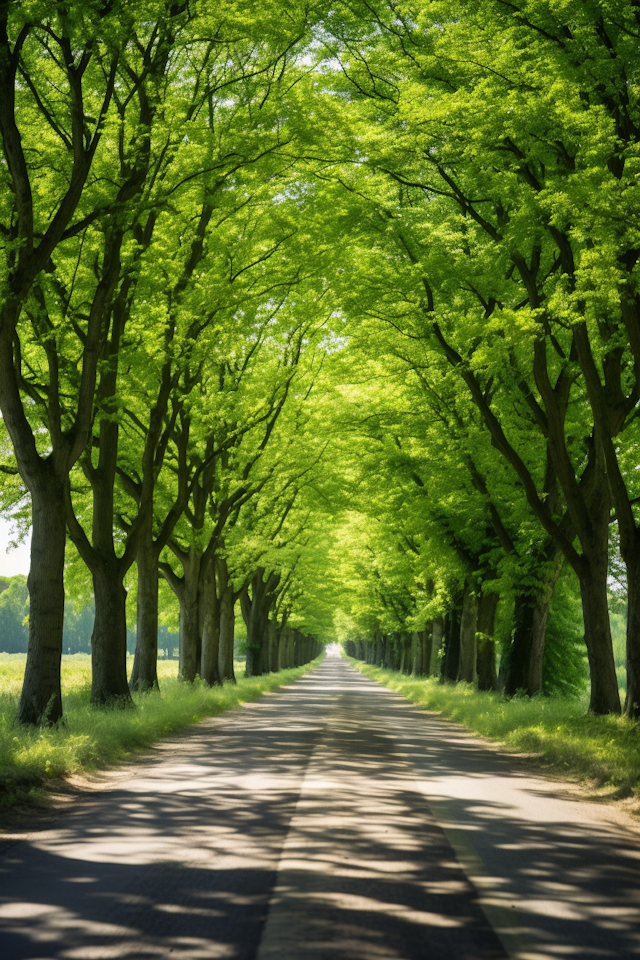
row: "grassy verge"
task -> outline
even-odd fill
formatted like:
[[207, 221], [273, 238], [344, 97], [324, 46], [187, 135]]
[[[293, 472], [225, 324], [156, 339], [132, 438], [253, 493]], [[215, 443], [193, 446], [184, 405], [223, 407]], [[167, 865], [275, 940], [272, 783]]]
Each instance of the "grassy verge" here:
[[90, 707], [90, 658], [77, 655], [63, 658], [63, 693], [65, 712], [65, 722], [52, 729], [27, 729], [16, 726], [14, 721], [24, 666], [24, 655], [3, 655], [0, 659], [0, 807], [39, 797], [48, 784], [73, 774], [107, 767], [126, 760], [164, 736], [261, 696], [293, 681], [312, 669], [312, 664], [257, 678], [246, 679], [243, 675], [244, 665], [236, 664], [237, 685], [229, 684], [212, 689], [198, 682], [189, 686], [176, 680], [177, 664], [173, 661], [159, 662], [161, 691], [134, 695], [136, 710], [97, 709]]
[[613, 716], [597, 717], [586, 714], [586, 701], [555, 698], [520, 698], [506, 700], [498, 694], [477, 692], [468, 684], [442, 684], [432, 679], [413, 679], [397, 672], [370, 666], [352, 660], [353, 665], [366, 676], [378, 681], [420, 706], [464, 725], [471, 731], [496, 742], [514, 752], [531, 754], [548, 769], [606, 788], [605, 795], [615, 798], [633, 797], [636, 802], [640, 800], [640, 723]]

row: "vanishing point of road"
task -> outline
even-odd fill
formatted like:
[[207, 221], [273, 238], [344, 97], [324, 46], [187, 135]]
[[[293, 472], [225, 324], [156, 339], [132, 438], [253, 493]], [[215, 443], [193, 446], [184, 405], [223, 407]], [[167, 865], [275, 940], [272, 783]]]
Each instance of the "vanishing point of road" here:
[[617, 820], [613, 808], [576, 800], [561, 783], [523, 772], [522, 764], [485, 747], [455, 725], [418, 710], [402, 698], [359, 674], [344, 660], [329, 656], [320, 667], [291, 686], [164, 741], [142, 759], [118, 772], [116, 781], [60, 808], [45, 822], [36, 819], [28, 833], [3, 843], [0, 853], [0, 955], [3, 960], [92, 960], [96, 958], [290, 960], [540, 960], [544, 958], [628, 958], [640, 956], [640, 834]]

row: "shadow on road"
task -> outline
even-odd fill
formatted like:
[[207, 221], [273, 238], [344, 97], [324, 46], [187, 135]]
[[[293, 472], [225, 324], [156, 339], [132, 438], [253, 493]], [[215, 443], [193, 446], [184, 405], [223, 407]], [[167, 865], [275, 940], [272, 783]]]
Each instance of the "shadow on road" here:
[[[515, 777], [508, 762], [353, 671], [345, 662], [329, 658], [317, 671], [286, 690], [165, 741], [117, 787], [83, 801], [48, 828], [6, 848], [0, 862], [0, 937], [2, 960], [123, 957], [232, 958], [339, 960], [486, 960], [506, 955], [486, 916], [512, 944], [523, 935], [521, 956], [626, 958], [637, 955], [640, 849], [636, 840], [593, 818], [581, 821], [579, 813], [592, 807], [554, 798], [552, 784]], [[467, 851], [475, 887], [460, 866]]]

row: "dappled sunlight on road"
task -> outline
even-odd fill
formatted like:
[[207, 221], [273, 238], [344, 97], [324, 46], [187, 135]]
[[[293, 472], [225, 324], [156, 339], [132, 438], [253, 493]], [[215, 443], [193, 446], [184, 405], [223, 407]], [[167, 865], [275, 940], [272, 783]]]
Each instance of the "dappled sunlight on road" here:
[[[4, 960], [13, 957], [253, 957], [257, 949], [274, 873], [309, 754], [321, 732], [331, 700], [305, 689], [304, 680], [290, 688], [284, 697], [270, 695], [233, 713], [206, 722], [157, 746], [145, 760], [130, 768], [131, 775], [114, 790], [92, 796], [49, 829], [35, 833], [28, 842], [11, 845], [0, 864], [0, 934]], [[14, 912], [20, 906], [28, 915]]]
[[513, 762], [486, 749], [454, 725], [426, 714], [356, 672], [344, 661], [329, 657], [316, 672], [286, 689], [164, 741], [143, 760], [128, 767], [116, 787], [94, 793], [22, 841], [5, 844], [0, 866], [0, 934], [3, 960], [58, 958], [208, 958], [346, 960], [480, 960], [507, 956], [495, 930], [512, 955], [524, 960], [546, 957], [625, 958], [640, 954], [637, 919], [640, 914], [640, 842], [608, 821], [602, 809], [564, 797], [559, 783], [514, 774]]
[[577, 800], [564, 785], [552, 779], [529, 775], [509, 758], [488, 750], [460, 728], [391, 697], [396, 709], [385, 711], [398, 748], [413, 770], [414, 785], [425, 798], [479, 892], [485, 912], [513, 953], [525, 957], [622, 958], [640, 956], [640, 835], [615, 823], [615, 813], [609, 807]]
[[464, 876], [443, 833], [434, 822], [427, 804], [414, 788], [411, 768], [396, 753], [395, 743], [377, 709], [379, 688], [362, 684], [351, 671], [338, 687], [342, 694], [335, 704], [325, 735], [313, 753], [283, 851], [278, 878], [258, 959], [306, 957], [339, 960], [350, 958], [393, 958], [452, 957], [467, 960], [506, 956], [479, 907], [475, 891]]

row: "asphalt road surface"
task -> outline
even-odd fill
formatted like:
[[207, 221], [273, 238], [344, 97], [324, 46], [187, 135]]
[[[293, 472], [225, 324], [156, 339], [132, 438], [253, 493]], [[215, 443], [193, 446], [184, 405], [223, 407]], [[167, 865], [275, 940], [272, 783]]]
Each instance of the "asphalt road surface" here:
[[454, 725], [417, 710], [405, 700], [358, 674], [347, 662], [330, 656], [316, 671], [286, 689], [164, 741], [149, 756], [119, 772], [117, 784], [85, 796], [21, 839], [5, 842], [0, 853], [0, 957], [4, 960], [123, 958], [241, 958], [245, 960], [479, 960], [559, 958], [628, 958], [640, 956], [640, 835], [616, 821], [613, 809], [572, 799], [561, 783], [524, 774], [520, 765], [487, 749]]

